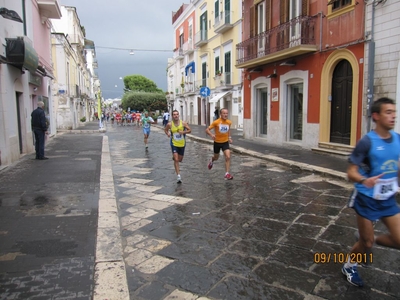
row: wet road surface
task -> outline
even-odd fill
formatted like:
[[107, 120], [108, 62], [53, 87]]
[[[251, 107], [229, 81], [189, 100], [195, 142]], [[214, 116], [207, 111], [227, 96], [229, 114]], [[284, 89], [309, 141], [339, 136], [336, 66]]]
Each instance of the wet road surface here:
[[[213, 170], [207, 170], [207, 163], [212, 154], [212, 146], [189, 140], [181, 166], [182, 184], [177, 184], [168, 139], [160, 129], [153, 128], [149, 140], [149, 150], [145, 151], [141, 129], [136, 127], [110, 127], [106, 130], [109, 141], [116, 195], [121, 225], [124, 256], [131, 299], [394, 299], [400, 297], [399, 251], [377, 247], [373, 254], [374, 264], [369, 268], [359, 269], [366, 286], [362, 289], [349, 285], [340, 271], [341, 262], [354, 242], [353, 234], [356, 228], [354, 212], [346, 207], [351, 186], [341, 181], [330, 180], [308, 173], [290, 169], [254, 158], [233, 154], [231, 167], [232, 181], [224, 181], [223, 155], [214, 165]], [[322, 262], [321, 255], [330, 255], [329, 262]], [[377, 230], [384, 230], [383, 225], [378, 223]]]
[[[141, 129], [133, 126], [117, 127], [108, 126], [106, 133], [83, 133], [58, 135], [46, 148], [47, 161], [35, 161], [32, 154], [0, 173], [0, 299], [178, 299], [400, 299], [399, 251], [380, 247], [374, 248], [372, 267], [358, 269], [366, 285], [362, 289], [349, 285], [340, 271], [342, 261], [353, 243], [356, 226], [354, 212], [346, 206], [351, 187], [343, 181], [331, 180], [301, 170], [234, 153], [232, 157], [232, 181], [224, 181], [223, 155], [210, 171], [206, 166], [212, 154], [212, 145], [189, 140], [181, 168], [183, 184], [177, 184], [168, 139], [160, 129], [153, 127], [149, 142], [149, 151], [145, 151]], [[101, 297], [101, 286], [123, 280], [127, 291], [116, 284], [113, 290], [108, 290], [109, 297]], [[117, 277], [102, 276], [101, 272], [112, 268], [112, 263], [120, 272]], [[378, 232], [386, 230], [379, 222], [376, 227]]]

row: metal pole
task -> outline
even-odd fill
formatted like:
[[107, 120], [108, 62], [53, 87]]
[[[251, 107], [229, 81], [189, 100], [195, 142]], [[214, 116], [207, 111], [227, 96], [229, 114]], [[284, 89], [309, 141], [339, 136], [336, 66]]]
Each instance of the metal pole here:
[[367, 132], [369, 132], [371, 127], [371, 107], [374, 100], [373, 101], [374, 91], [374, 75], [375, 53], [374, 30], [375, 2], [376, 1], [372, 1], [372, 13], [371, 20], [372, 18], [371, 26], [371, 30], [370, 34], [371, 36], [370, 40], [368, 44], [368, 74], [367, 97], [367, 114], [368, 118], [367, 125]]

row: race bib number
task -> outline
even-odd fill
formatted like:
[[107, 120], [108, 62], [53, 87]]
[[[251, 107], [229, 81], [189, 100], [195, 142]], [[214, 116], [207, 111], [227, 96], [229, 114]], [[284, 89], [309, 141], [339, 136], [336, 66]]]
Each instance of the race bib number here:
[[219, 127], [220, 134], [221, 133], [227, 133], [229, 130], [229, 125], [220, 124]]
[[385, 179], [378, 179], [374, 187], [373, 196], [374, 199], [379, 200], [386, 200], [388, 199], [396, 193], [398, 189], [398, 180], [396, 176], [395, 178]]
[[150, 126], [150, 124], [146, 122], [144, 124], [144, 128], [149, 128]]
[[177, 140], [182, 140], [183, 139], [183, 135], [179, 133], [174, 133], [173, 136], [174, 140], [179, 141]]

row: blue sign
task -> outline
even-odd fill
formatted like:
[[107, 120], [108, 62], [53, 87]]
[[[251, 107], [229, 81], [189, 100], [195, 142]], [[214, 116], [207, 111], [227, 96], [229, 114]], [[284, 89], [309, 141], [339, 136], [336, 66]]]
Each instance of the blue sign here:
[[201, 87], [200, 90], [200, 94], [201, 96], [206, 97], [210, 96], [210, 89], [207, 87]]

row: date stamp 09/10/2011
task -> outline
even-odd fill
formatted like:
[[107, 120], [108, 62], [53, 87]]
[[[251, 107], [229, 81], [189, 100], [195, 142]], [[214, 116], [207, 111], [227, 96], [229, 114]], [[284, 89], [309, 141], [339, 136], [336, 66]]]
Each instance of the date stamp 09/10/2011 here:
[[329, 253], [331, 252], [317, 252], [313, 254], [314, 263], [318, 264], [337, 263], [342, 264], [348, 262], [348, 261], [353, 264], [356, 263], [361, 264], [372, 263], [373, 261], [373, 253], [353, 253], [335, 252]]

